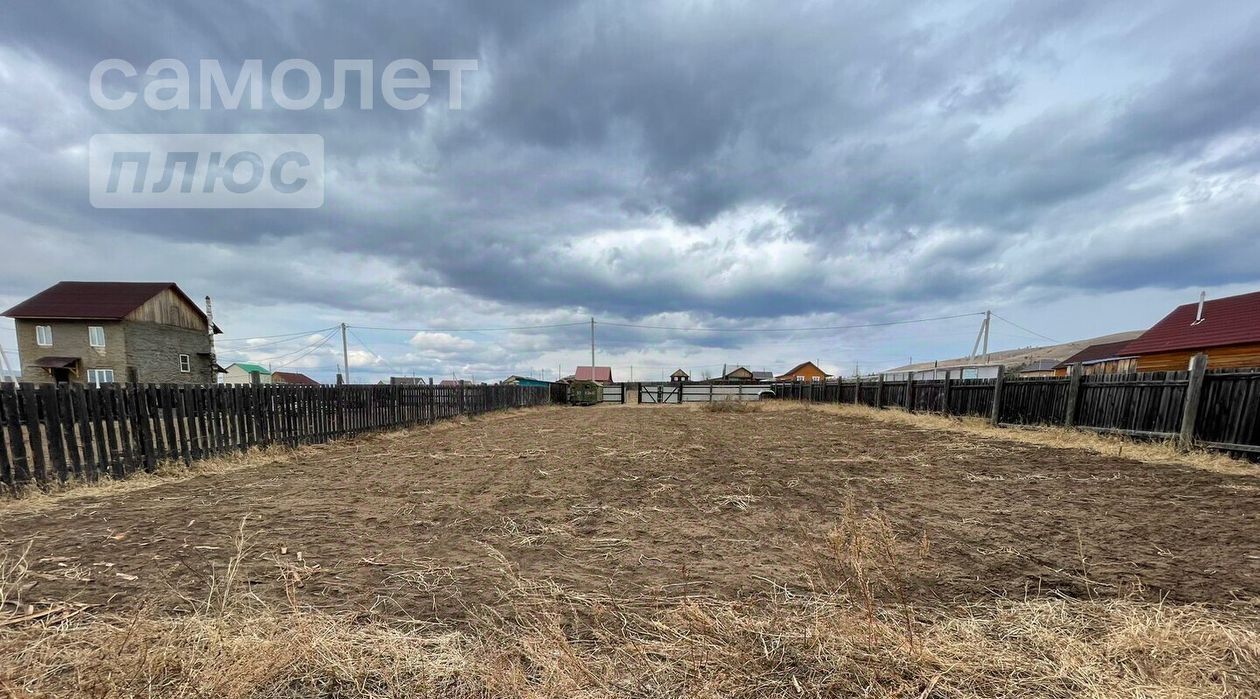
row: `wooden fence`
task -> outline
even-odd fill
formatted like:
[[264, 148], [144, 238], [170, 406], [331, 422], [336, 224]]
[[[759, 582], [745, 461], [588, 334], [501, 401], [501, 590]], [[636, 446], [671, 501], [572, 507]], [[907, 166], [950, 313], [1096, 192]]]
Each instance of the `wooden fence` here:
[[890, 381], [877, 377], [815, 383], [782, 383], [773, 385], [778, 398], [825, 402], [852, 403], [882, 408], [897, 407], [913, 411], [988, 418], [994, 424], [1027, 425], [1057, 425], [1144, 438], [1173, 439], [1185, 446], [1194, 445], [1237, 453], [1260, 454], [1260, 371], [1206, 370], [1206, 358], [1197, 359], [1191, 371], [1116, 375], [1082, 376], [1078, 369], [1067, 377], [1042, 378], [952, 379]]
[[300, 386], [278, 385], [201, 386], [193, 385], [105, 385], [98, 388], [76, 384], [0, 385], [0, 481], [13, 488], [30, 482], [45, 484], [51, 480], [94, 479], [107, 475], [120, 479], [138, 470], [153, 471], [161, 460], [190, 462], [255, 446], [309, 444], [380, 429], [427, 423], [454, 416], [551, 403], [551, 393], [546, 387], [490, 386], [439, 387], [431, 386]]

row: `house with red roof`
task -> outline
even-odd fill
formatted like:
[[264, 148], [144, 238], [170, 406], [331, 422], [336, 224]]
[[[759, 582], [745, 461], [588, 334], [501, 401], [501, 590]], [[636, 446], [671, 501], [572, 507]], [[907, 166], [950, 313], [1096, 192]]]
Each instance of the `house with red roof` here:
[[1192, 357], [1201, 352], [1208, 354], [1208, 368], [1260, 368], [1260, 291], [1245, 294], [1210, 300], [1203, 294], [1198, 302], [1179, 306], [1146, 332], [1123, 348], [1123, 354], [1136, 357], [1136, 371], [1186, 371]]
[[304, 374], [297, 372], [286, 372], [276, 371], [271, 373], [271, 383], [276, 384], [314, 386], [322, 385], [318, 381]]
[[163, 383], [212, 384], [221, 368], [214, 363], [212, 335], [220, 332], [203, 310], [174, 283], [100, 282], [61, 281], [2, 313], [14, 319], [23, 381], [34, 383]]
[[602, 384], [609, 384], [613, 383], [611, 367], [605, 366], [577, 366], [574, 376], [574, 381], [592, 381]]
[[1082, 364], [1082, 375], [1094, 375], [1132, 373], [1136, 371], [1136, 357], [1126, 351], [1133, 340], [1093, 344], [1088, 346], [1053, 366], [1053, 376], [1068, 376], [1071, 365]]

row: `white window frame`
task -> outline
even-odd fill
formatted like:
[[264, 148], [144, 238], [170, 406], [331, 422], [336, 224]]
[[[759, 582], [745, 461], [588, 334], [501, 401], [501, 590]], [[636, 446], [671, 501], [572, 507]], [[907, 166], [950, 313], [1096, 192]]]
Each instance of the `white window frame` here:
[[190, 355], [186, 354], [178, 354], [179, 368], [181, 373], [191, 373], [191, 360]]
[[106, 369], [88, 369], [86, 373], [87, 383], [98, 388], [102, 383], [115, 383], [114, 373], [113, 369]]
[[[35, 325], [35, 331], [36, 345], [40, 347], [51, 347], [53, 343], [52, 325]], [[41, 335], [47, 336], [41, 339]]]
[[[94, 348], [105, 348], [105, 330], [103, 326], [88, 326], [88, 333], [89, 345]], [[97, 334], [99, 334], [99, 343], [95, 342]]]

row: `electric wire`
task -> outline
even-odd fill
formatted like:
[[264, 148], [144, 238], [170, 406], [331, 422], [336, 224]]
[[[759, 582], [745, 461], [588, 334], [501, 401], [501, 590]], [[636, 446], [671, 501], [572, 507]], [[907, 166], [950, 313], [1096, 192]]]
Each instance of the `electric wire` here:
[[993, 312], [992, 316], [1029, 334], [1052, 342], [1059, 343], [1060, 341], [1054, 338], [1042, 334], [1015, 323], [994, 313]]
[[322, 341], [310, 348], [307, 352], [292, 359], [287, 362], [278, 365], [273, 369], [280, 369], [291, 365], [310, 355], [325, 345], [331, 340], [333, 333], [330, 334], [324, 337]]
[[585, 326], [589, 326], [590, 321], [533, 325], [474, 328], [412, 328], [390, 327], [358, 326], [346, 326], [360, 329], [378, 331], [413, 332], [485, 332], [526, 330]]
[[399, 372], [396, 367], [391, 364], [387, 359], [373, 350], [355, 333], [348, 326], [347, 329], [350, 335], [371, 354], [382, 361], [390, 370], [392, 372], [401, 376], [403, 372]]
[[844, 325], [788, 328], [709, 328], [610, 322], [598, 322], [597, 324], [606, 326], [691, 332], [712, 333], [743, 333], [766, 332], [781, 333], [819, 331], [842, 330], [882, 327], [947, 320], [979, 316], [984, 316], [984, 311], [952, 315], [895, 321]]

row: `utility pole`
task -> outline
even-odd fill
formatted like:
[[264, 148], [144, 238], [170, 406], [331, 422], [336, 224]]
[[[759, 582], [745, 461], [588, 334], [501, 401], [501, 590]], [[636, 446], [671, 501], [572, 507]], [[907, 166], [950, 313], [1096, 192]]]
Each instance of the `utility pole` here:
[[974, 361], [977, 355], [977, 350], [982, 350], [985, 365], [989, 362], [989, 334], [991, 318], [991, 310], [986, 310], [984, 314], [984, 318], [969, 357], [969, 362]]
[[346, 385], [350, 383], [350, 375], [348, 359], [347, 326], [344, 322], [341, 325], [341, 336], [343, 348], [343, 358], [345, 381]]
[[591, 377], [593, 381], [595, 378], [595, 320], [593, 315], [590, 320], [591, 330]]
[[986, 310], [983, 328], [983, 346], [984, 360], [987, 365], [989, 362], [989, 341], [991, 317], [991, 310]]
[[217, 357], [214, 345], [214, 325], [212, 304], [210, 295], [206, 295], [204, 299], [207, 322], [207, 329], [210, 352], [209, 356], [210, 364], [210, 376], [215, 384], [219, 383], [216, 371], [217, 363]]

